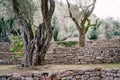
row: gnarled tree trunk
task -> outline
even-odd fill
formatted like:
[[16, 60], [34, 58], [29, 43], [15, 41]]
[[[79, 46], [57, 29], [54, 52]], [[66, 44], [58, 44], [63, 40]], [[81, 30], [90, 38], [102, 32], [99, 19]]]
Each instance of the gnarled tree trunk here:
[[79, 36], [79, 45], [80, 47], [84, 47], [85, 45], [85, 34], [83, 29], [81, 28], [80, 32], [78, 33], [80, 33]]
[[24, 53], [25, 51], [24, 59], [22, 63], [25, 66], [33, 66], [40, 65], [44, 64], [44, 58], [47, 51], [49, 47], [52, 37], [51, 19], [55, 8], [55, 4], [54, 0], [41, 0], [41, 8], [43, 19], [43, 23], [40, 24], [37, 28], [35, 32], [35, 35], [32, 30], [32, 25], [28, 22], [22, 17], [22, 13], [20, 11], [18, 6], [16, 5], [18, 5], [17, 0], [11, 0], [13, 5], [13, 9], [16, 17], [18, 18], [21, 25], [22, 25], [21, 30], [22, 28], [22, 36], [24, 44]]
[[[66, 0], [68, 6], [68, 10], [70, 18], [72, 19], [75, 24], [77, 29], [79, 33], [79, 45], [80, 47], [84, 47], [85, 45], [85, 35], [89, 27], [88, 26], [86, 30], [86, 25], [85, 27], [86, 23], [86, 22], [93, 11], [95, 7], [96, 0], [88, 0], [89, 1], [93, 1], [91, 4], [87, 5], [86, 4], [87, 0], [82, 0], [80, 3], [76, 4], [75, 6], [77, 6], [76, 10], [77, 8], [79, 12], [80, 9], [80, 14], [79, 14], [81, 17], [80, 21], [77, 20], [80, 20], [75, 17], [76, 14], [73, 14], [71, 7], [72, 9], [72, 7], [69, 1], [71, 0]], [[77, 3], [77, 0], [75, 2]], [[86, 5], [81, 5], [84, 4]], [[72, 5], [74, 5], [73, 3]], [[82, 13], [82, 17], [81, 15]], [[78, 1], [79, 2], [79, 0]]]

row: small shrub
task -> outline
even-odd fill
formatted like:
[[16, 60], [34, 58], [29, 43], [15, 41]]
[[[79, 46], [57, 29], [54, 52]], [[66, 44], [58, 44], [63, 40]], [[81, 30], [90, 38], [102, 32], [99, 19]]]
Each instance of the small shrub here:
[[11, 49], [11, 51], [15, 53], [16, 55], [17, 56], [12, 59], [16, 60], [16, 58], [23, 57], [24, 53], [23, 52], [23, 47], [24, 47], [21, 36], [12, 36], [11, 38], [13, 45]]
[[12, 58], [13, 61], [17, 61], [17, 57], [15, 56], [13, 57]]
[[6, 20], [4, 18], [0, 18], [0, 42], [10, 42], [9, 35], [7, 34], [10, 34], [10, 31], [13, 30], [14, 19], [11, 18]]
[[111, 39], [113, 35], [111, 31], [106, 31], [105, 35], [107, 39]]
[[58, 26], [58, 21], [56, 16], [54, 16], [52, 20], [52, 32], [54, 40], [54, 41], [58, 41], [58, 34], [60, 30]]
[[73, 33], [73, 35], [71, 36], [75, 37], [79, 37], [79, 34], [77, 33]]
[[120, 36], [120, 30], [116, 30], [114, 33], [115, 36]]
[[12, 36], [11, 38], [13, 45], [13, 47], [11, 49], [12, 52], [22, 52], [23, 46], [24, 48], [21, 36]]
[[99, 35], [96, 27], [92, 27], [88, 37], [90, 40], [94, 40], [98, 38], [98, 34]]

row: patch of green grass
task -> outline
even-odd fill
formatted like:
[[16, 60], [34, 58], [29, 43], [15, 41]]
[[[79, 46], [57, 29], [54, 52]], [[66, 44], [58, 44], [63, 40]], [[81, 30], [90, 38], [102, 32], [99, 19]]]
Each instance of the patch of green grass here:
[[56, 42], [58, 44], [56, 45], [61, 45], [67, 47], [72, 47], [76, 45], [77, 43], [78, 45], [78, 41], [60, 41]]

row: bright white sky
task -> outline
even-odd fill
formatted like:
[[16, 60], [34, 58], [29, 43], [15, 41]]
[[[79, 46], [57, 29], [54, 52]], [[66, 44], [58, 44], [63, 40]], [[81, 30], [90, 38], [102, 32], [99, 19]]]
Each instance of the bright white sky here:
[[[96, 6], [94, 12], [92, 13], [97, 14], [95, 15], [102, 18], [111, 17], [118, 18], [116, 17], [120, 18], [120, 0], [97, 0]], [[64, 2], [67, 0], [62, 0]]]
[[93, 13], [95, 13], [97, 16], [102, 18], [111, 17], [117, 18], [118, 16], [120, 19], [120, 0], [97, 0], [96, 6], [95, 9]]

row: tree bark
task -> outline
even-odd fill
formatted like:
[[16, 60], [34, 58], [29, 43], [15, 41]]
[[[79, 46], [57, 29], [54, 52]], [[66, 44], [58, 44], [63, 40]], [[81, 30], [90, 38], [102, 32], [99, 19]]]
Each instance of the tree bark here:
[[79, 45], [80, 47], [84, 47], [85, 45], [85, 34], [83, 29], [80, 30], [79, 39]]
[[[77, 5], [79, 9], [80, 7], [81, 11], [82, 12], [84, 12], [80, 14], [84, 14], [83, 18], [79, 21], [75, 18], [73, 14], [72, 15], [71, 5], [69, 1], [70, 0], [66, 0], [68, 6], [68, 10], [70, 18], [72, 19], [75, 24], [77, 29], [79, 33], [79, 45], [80, 47], [84, 47], [85, 45], [85, 33], [86, 33], [88, 29], [87, 30], [85, 26], [86, 22], [93, 11], [95, 7], [96, 0], [93, 0], [93, 3], [89, 5], [84, 6], [80, 5], [81, 6]], [[83, 2], [83, 4], [84, 4], [84, 3]], [[85, 7], [85, 8], [84, 9], [84, 7]], [[79, 24], [79, 22], [80, 22], [80, 23]]]
[[[21, 27], [22, 31], [22, 36], [24, 44], [24, 54], [25, 52], [24, 58], [22, 62], [22, 65], [28, 67], [32, 66], [43, 65], [44, 63], [44, 58], [47, 51], [49, 47], [50, 43], [52, 39], [52, 35], [51, 20], [55, 7], [55, 3], [54, 0], [41, 0], [41, 8], [43, 19], [43, 23], [42, 23], [38, 26], [36, 31], [35, 32], [35, 36], [32, 29], [32, 25], [22, 17], [22, 13], [20, 11], [18, 6], [17, 6], [18, 4], [16, 0], [11, 0], [12, 2], [13, 8], [15, 15], [19, 20], [19, 23], [23, 26]], [[49, 2], [50, 4], [50, 5], [48, 4]]]

